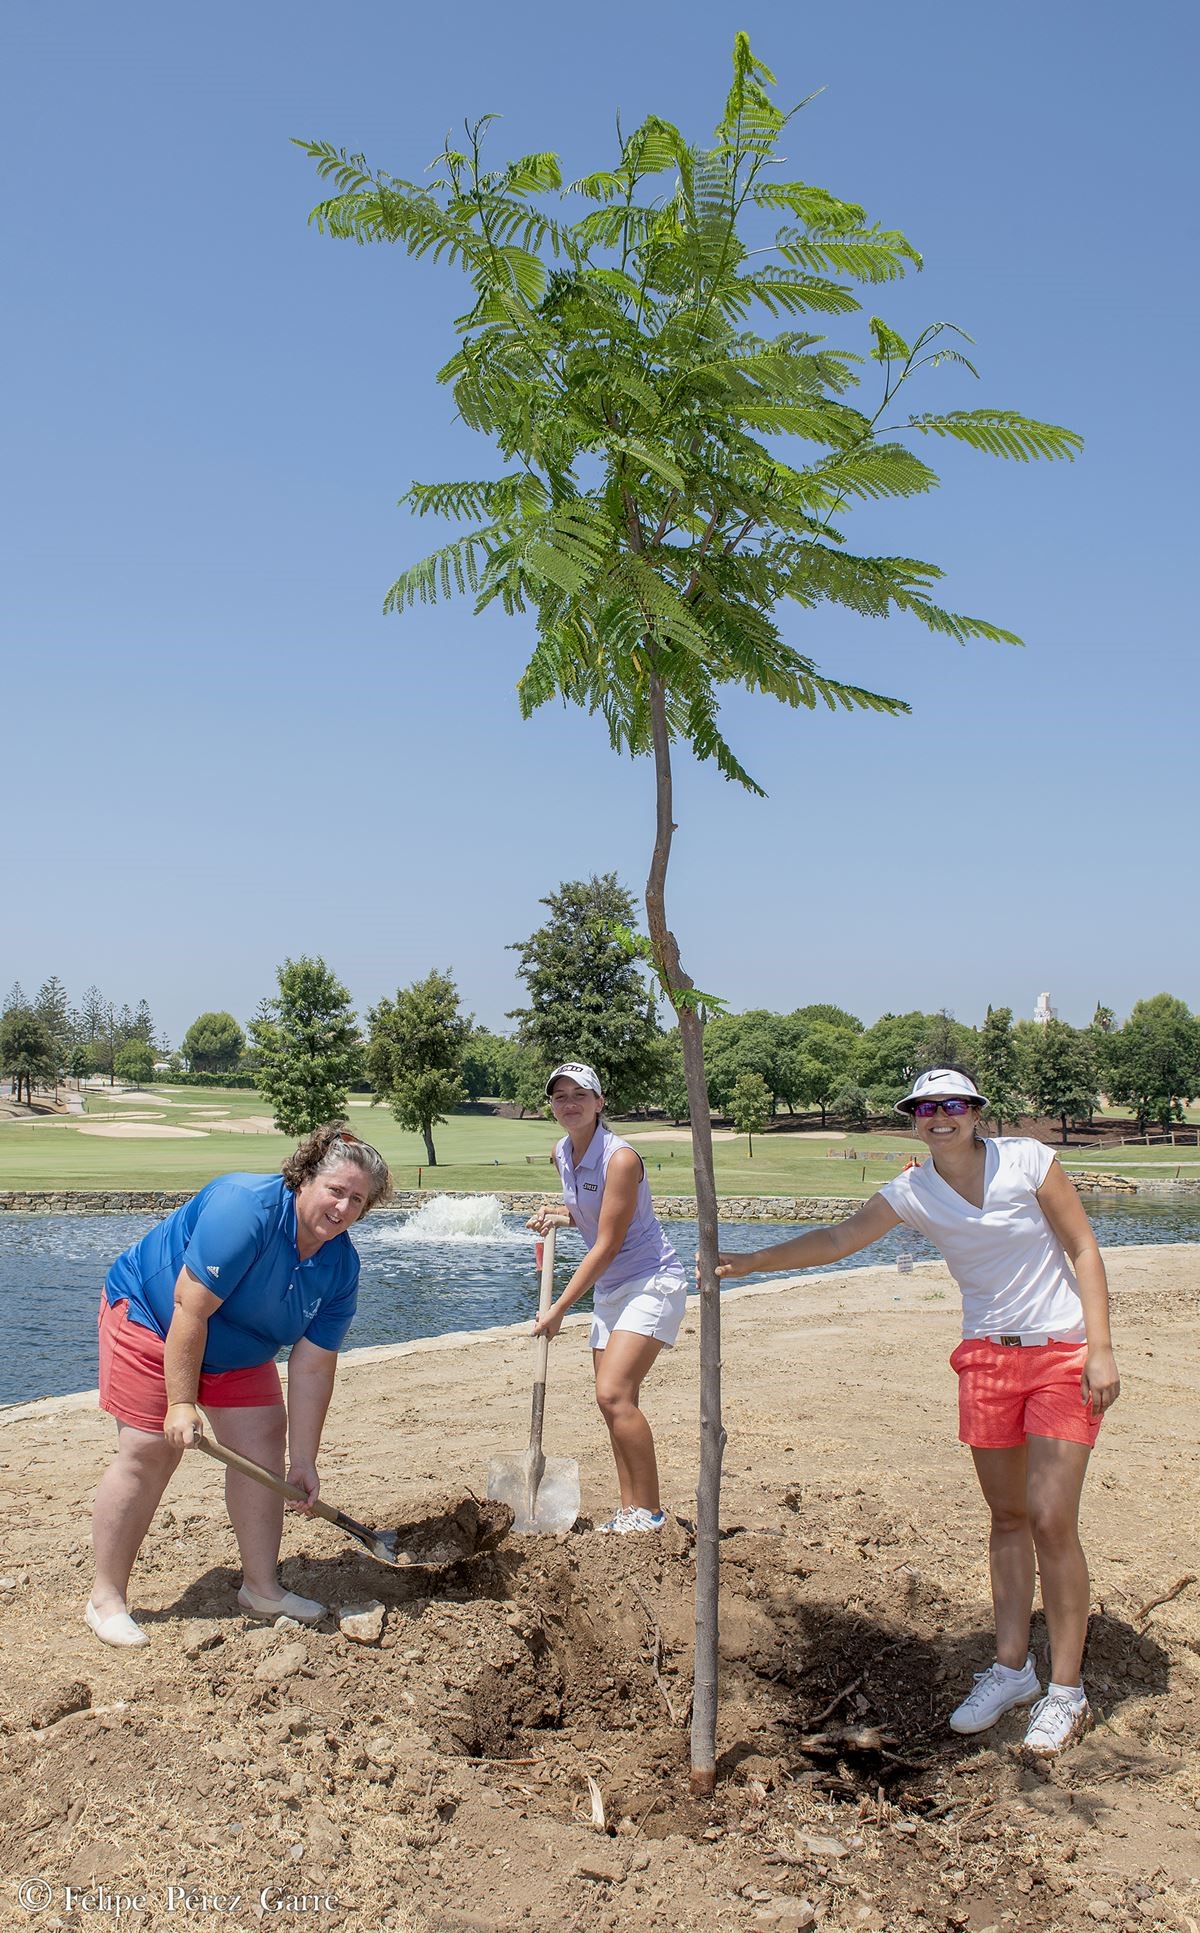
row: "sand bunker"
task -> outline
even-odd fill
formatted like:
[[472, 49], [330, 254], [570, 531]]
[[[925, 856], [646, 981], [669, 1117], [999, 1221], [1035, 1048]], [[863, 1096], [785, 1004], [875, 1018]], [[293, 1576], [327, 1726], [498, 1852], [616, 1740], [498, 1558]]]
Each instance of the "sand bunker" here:
[[98, 1137], [140, 1139], [179, 1138], [207, 1138], [206, 1133], [202, 1130], [126, 1120], [119, 1122], [104, 1124], [83, 1124], [78, 1129], [79, 1133]]
[[239, 1119], [213, 1120], [209, 1123], [213, 1131], [241, 1134], [259, 1134], [275, 1132], [275, 1124], [271, 1117], [263, 1116], [250, 1116]]
[[[631, 1130], [630, 1137], [634, 1142], [667, 1142], [690, 1143], [692, 1138], [690, 1129], [640, 1131], [636, 1128]], [[742, 1138], [734, 1130], [713, 1129], [712, 1138], [713, 1142], [734, 1140]]]

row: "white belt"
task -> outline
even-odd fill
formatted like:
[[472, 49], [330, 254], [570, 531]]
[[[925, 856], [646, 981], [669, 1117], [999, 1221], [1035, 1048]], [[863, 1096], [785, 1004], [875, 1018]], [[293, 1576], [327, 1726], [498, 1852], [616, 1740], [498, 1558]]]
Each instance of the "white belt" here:
[[1006, 1334], [991, 1334], [971, 1339], [985, 1340], [996, 1345], [1007, 1347], [1039, 1347], [1054, 1343], [1064, 1343], [1079, 1347], [1087, 1338], [1072, 1338], [1039, 1333], [1008, 1333]]

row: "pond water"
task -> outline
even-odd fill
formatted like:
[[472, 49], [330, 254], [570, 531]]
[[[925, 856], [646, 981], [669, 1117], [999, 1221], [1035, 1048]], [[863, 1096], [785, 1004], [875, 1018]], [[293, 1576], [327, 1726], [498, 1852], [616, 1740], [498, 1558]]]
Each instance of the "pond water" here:
[[[359, 1306], [348, 1347], [384, 1344], [460, 1330], [476, 1330], [532, 1318], [539, 1297], [532, 1236], [518, 1217], [504, 1214], [494, 1196], [455, 1200], [439, 1196], [413, 1214], [380, 1210], [354, 1236], [363, 1262]], [[146, 1232], [156, 1217], [146, 1215], [98, 1216], [2, 1214], [0, 1218], [0, 1289], [6, 1313], [6, 1348], [0, 1361], [0, 1406], [91, 1388], [97, 1383], [95, 1311], [104, 1274], [115, 1255]], [[1102, 1246], [1200, 1241], [1200, 1199], [1151, 1204], [1116, 1198], [1083, 1198]], [[868, 1251], [835, 1266], [838, 1271], [898, 1262], [905, 1249], [917, 1260], [935, 1259], [935, 1251], [908, 1230], [896, 1230]], [[801, 1231], [798, 1225], [722, 1223], [722, 1246], [742, 1252]], [[697, 1240], [696, 1223], [674, 1220], [666, 1225], [686, 1270], [692, 1270]], [[577, 1236], [569, 1230], [558, 1239], [558, 1282], [564, 1282], [582, 1249]]]

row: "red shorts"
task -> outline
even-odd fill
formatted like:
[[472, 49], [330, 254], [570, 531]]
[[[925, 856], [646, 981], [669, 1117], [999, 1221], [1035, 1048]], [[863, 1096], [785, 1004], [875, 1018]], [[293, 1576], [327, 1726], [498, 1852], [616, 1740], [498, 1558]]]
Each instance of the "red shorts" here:
[[[129, 1319], [127, 1300], [112, 1304], [102, 1292], [99, 1316], [99, 1404], [121, 1422], [146, 1432], [161, 1433], [168, 1405], [163, 1370], [164, 1343], [151, 1330]], [[277, 1407], [283, 1404], [282, 1386], [274, 1360], [256, 1366], [215, 1373], [201, 1373], [197, 1401], [204, 1408]]]
[[949, 1359], [959, 1378], [960, 1441], [980, 1449], [1019, 1447], [1032, 1435], [1095, 1445], [1103, 1418], [1093, 1413], [1081, 1398], [1081, 1377], [1087, 1356], [1087, 1344], [1060, 1341], [1030, 1346], [1005, 1346], [979, 1337], [962, 1341]]

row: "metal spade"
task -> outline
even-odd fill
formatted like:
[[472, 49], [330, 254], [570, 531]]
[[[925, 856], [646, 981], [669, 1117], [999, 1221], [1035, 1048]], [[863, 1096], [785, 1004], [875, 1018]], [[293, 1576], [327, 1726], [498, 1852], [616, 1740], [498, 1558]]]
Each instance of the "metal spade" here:
[[[579, 1470], [576, 1460], [542, 1455], [542, 1439], [549, 1340], [544, 1334], [537, 1339], [529, 1448], [522, 1452], [493, 1457], [487, 1467], [486, 1497], [507, 1505], [514, 1513], [513, 1531], [524, 1534], [564, 1532], [572, 1528], [580, 1512]], [[553, 1225], [545, 1236], [540, 1283], [539, 1316], [544, 1316], [552, 1302], [556, 1231]]]

